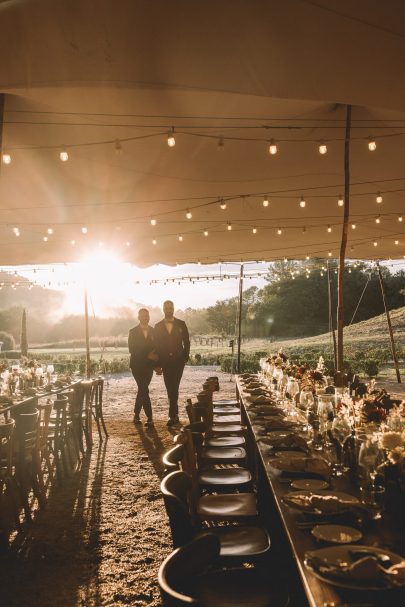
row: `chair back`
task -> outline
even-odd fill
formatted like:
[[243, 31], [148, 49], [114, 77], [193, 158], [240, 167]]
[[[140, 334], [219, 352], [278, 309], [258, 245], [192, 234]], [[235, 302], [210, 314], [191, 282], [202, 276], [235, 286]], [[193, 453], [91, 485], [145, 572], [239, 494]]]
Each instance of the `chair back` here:
[[194, 531], [190, 509], [189, 496], [192, 485], [192, 481], [188, 474], [182, 471], [176, 471], [165, 476], [161, 482], [161, 491], [163, 495], [165, 506], [168, 517], [172, 535], [173, 547], [181, 546], [191, 541]]
[[53, 407], [53, 403], [49, 400], [46, 404], [38, 404], [39, 416], [38, 445], [39, 452], [46, 450], [48, 445], [48, 436], [50, 419]]
[[195, 577], [201, 575], [218, 562], [220, 549], [220, 543], [218, 538], [213, 534], [205, 533], [186, 545], [177, 549], [168, 556], [162, 564], [159, 570], [158, 577], [158, 581], [163, 602], [166, 607], [179, 607], [184, 606], [203, 607], [203, 603], [198, 600], [193, 591]]
[[164, 454], [162, 459], [164, 466], [164, 474], [179, 470], [181, 469], [182, 460], [184, 459], [185, 455], [185, 450], [182, 444], [177, 444]]
[[12, 474], [13, 441], [13, 437], [15, 426], [15, 420], [11, 419], [5, 423], [0, 425], [0, 479], [4, 480], [7, 478], [11, 478]]
[[182, 445], [184, 449], [184, 455], [182, 461], [182, 470], [186, 472], [194, 481], [197, 476], [197, 463], [195, 447], [193, 438], [193, 434], [189, 428], [183, 428], [182, 432], [178, 435], [175, 436], [174, 441], [176, 445]]
[[22, 464], [28, 459], [32, 458], [33, 453], [38, 444], [39, 422], [39, 411], [37, 408], [34, 412], [17, 414], [15, 418], [16, 425], [15, 426], [15, 440], [13, 448], [15, 453], [17, 453], [19, 463]]

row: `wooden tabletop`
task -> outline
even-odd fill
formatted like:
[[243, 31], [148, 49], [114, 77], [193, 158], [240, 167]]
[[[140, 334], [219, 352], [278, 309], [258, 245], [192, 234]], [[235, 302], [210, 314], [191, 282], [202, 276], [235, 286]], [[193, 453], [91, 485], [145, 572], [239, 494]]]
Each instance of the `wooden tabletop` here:
[[52, 396], [53, 395], [61, 394], [74, 387], [80, 384], [84, 380], [80, 379], [69, 384], [59, 388], [52, 388], [48, 390], [46, 389], [36, 394], [31, 395], [24, 398], [20, 400], [16, 400], [11, 404], [4, 405], [0, 404], [0, 415], [4, 415], [6, 416], [13, 411], [23, 409], [30, 406], [33, 402], [37, 402], [38, 399]]
[[[289, 542], [309, 604], [313, 607], [324, 607], [325, 604], [334, 603], [338, 606], [348, 605], [359, 605], [381, 607], [405, 605], [405, 590], [387, 590], [378, 592], [342, 589], [320, 580], [304, 565], [305, 552], [332, 545], [318, 543], [311, 533], [309, 529], [302, 529], [297, 526], [297, 522], [305, 520], [303, 514], [285, 504], [282, 499], [285, 494], [293, 490], [281, 472], [271, 467], [271, 457], [268, 451], [258, 439], [254, 426], [249, 418], [249, 412], [246, 406], [246, 396], [239, 378], [237, 378], [237, 389], [247, 424], [257, 448], [257, 454], [261, 461], [263, 470], [271, 491], [285, 531], [286, 537]], [[381, 520], [369, 522], [362, 530], [363, 536], [359, 543], [368, 546], [378, 546], [399, 554], [405, 558], [405, 533], [404, 526], [400, 526], [397, 520], [392, 520], [386, 513]], [[332, 479], [332, 490], [338, 490], [358, 496], [359, 489], [344, 477]], [[314, 526], [317, 520], [313, 518]], [[405, 517], [403, 512], [402, 521]]]

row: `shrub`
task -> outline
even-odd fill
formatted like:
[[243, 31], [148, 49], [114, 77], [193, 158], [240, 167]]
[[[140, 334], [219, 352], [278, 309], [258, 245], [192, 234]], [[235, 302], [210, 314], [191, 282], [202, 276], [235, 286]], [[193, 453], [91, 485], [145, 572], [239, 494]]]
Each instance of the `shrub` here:
[[0, 342], [4, 342], [2, 344], [1, 350], [4, 351], [10, 351], [14, 350], [15, 346], [15, 342], [14, 338], [11, 334], [4, 331], [0, 331]]
[[363, 361], [362, 367], [362, 371], [369, 377], [374, 377], [378, 375], [379, 369], [379, 363], [377, 360], [373, 359], [370, 358]]

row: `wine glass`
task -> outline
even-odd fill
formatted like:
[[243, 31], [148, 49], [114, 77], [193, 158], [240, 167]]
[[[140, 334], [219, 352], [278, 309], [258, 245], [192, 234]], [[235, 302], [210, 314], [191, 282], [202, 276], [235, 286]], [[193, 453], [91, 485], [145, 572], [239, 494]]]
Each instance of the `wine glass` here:
[[336, 441], [335, 445], [337, 453], [338, 459], [338, 463], [335, 467], [335, 475], [340, 476], [349, 469], [343, 465], [343, 445], [346, 439], [351, 433], [352, 428], [346, 416], [339, 413], [334, 419], [332, 423], [331, 430], [332, 437]]
[[385, 461], [385, 454], [384, 450], [381, 446], [377, 436], [373, 435], [371, 438], [367, 438], [361, 445], [359, 453], [359, 465], [363, 467], [371, 481], [371, 485], [375, 487], [375, 480], [378, 473], [378, 466]]

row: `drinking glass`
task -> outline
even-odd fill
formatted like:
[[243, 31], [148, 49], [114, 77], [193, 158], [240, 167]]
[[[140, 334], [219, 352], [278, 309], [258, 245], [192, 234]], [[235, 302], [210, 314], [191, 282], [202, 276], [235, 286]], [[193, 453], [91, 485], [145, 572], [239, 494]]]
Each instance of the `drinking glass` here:
[[340, 476], [349, 469], [343, 465], [343, 445], [345, 440], [350, 434], [352, 429], [350, 424], [345, 415], [337, 415], [333, 421], [331, 429], [331, 433], [333, 437], [337, 442], [339, 446], [337, 455], [338, 457], [338, 463], [335, 468], [335, 475]]
[[361, 501], [370, 508], [374, 520], [382, 519], [382, 513], [384, 509], [385, 497], [385, 487], [379, 485], [371, 484], [372, 485], [367, 485], [360, 488], [361, 496]]
[[378, 473], [378, 466], [384, 462], [385, 458], [385, 452], [381, 447], [377, 436], [373, 435], [371, 438], [367, 438], [361, 445], [359, 453], [359, 465], [363, 467], [371, 481], [371, 485], [374, 486], [376, 477]]

